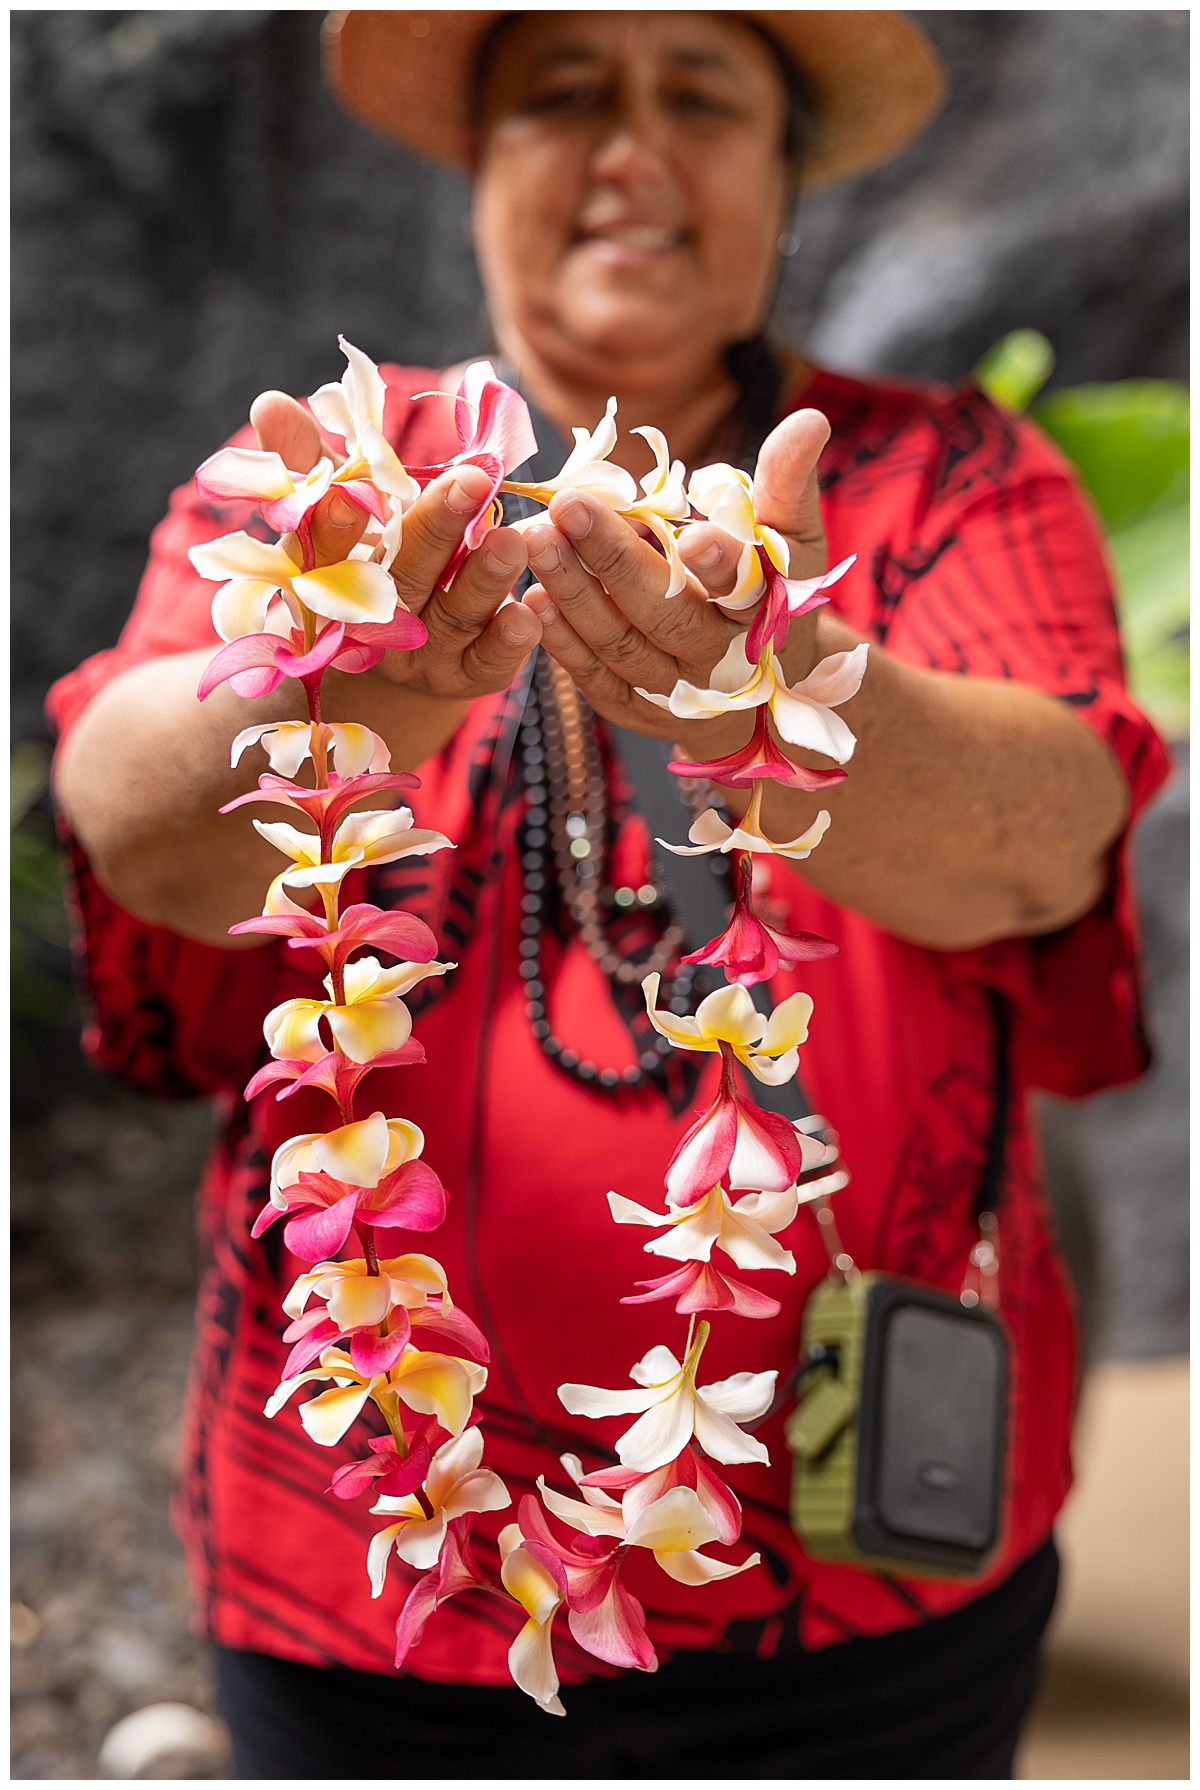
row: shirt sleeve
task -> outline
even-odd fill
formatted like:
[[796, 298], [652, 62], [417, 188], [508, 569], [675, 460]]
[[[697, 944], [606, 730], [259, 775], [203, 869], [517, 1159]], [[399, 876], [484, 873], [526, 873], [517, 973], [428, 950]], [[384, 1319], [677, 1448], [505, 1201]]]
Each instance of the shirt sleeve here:
[[946, 954], [957, 967], [1009, 995], [1017, 1016], [1014, 1047], [1022, 1081], [1065, 1095], [1081, 1095], [1137, 1077], [1150, 1062], [1139, 1001], [1138, 928], [1128, 860], [1130, 828], [1170, 771], [1166, 746], [1126, 689], [1109, 566], [1096, 521], [1067, 464], [1032, 424], [1001, 415], [979, 394], [972, 404], [982, 433], [1009, 432], [1008, 469], [993, 479], [959, 478], [952, 501], [928, 506], [919, 550], [908, 557], [912, 572], [895, 595], [884, 643], [903, 662], [981, 677], [1014, 679], [1063, 701], [1110, 749], [1129, 787], [1129, 815], [1121, 837], [1111, 849], [1109, 882], [1094, 909], [1073, 924], [1047, 937], [1001, 941], [972, 951]]
[[[166, 1097], [208, 1096], [244, 1085], [263, 1050], [262, 1019], [271, 1003], [280, 952], [274, 942], [254, 950], [222, 950], [139, 920], [118, 905], [100, 885], [82, 849], [61, 826], [67, 856], [75, 949], [86, 1014], [82, 1043], [91, 1062], [142, 1091]], [[167, 514], [151, 536], [150, 555], [128, 620], [115, 646], [94, 655], [51, 687], [46, 712], [61, 743], [93, 698], [120, 673], [156, 657], [221, 645], [209, 617], [214, 585], [200, 577], [186, 556], [190, 546], [242, 527], [270, 539], [250, 505], [206, 503], [189, 483], [173, 492]], [[255, 444], [248, 428], [234, 438], [235, 446]]]

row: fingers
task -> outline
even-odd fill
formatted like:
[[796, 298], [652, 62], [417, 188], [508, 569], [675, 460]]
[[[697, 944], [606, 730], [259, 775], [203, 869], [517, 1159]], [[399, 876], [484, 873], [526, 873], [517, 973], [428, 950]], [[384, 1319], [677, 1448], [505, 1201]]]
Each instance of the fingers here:
[[460, 543], [473, 517], [477, 515], [493, 487], [487, 474], [477, 466], [465, 464], [448, 471], [432, 482], [405, 516], [401, 547], [391, 567], [400, 598], [413, 613], [421, 614], [445, 568]]
[[[708, 670], [725, 652], [731, 632], [730, 624], [703, 600], [703, 587], [696, 586], [667, 601], [669, 574], [663, 555], [598, 500], [574, 491], [554, 496], [548, 512], [554, 529], [539, 527], [527, 531], [529, 540], [536, 536], [541, 559], [535, 562], [531, 545], [530, 565], [572, 627], [618, 670], [639, 658], [638, 635], [649, 644], [660, 663], [663, 656]], [[660, 682], [642, 674], [631, 680], [659, 689]]]
[[674, 658], [647, 638], [584, 567], [568, 541], [550, 524], [538, 524], [523, 531], [530, 567], [541, 582], [546, 599], [562, 616], [573, 633], [586, 643], [590, 651], [626, 684], [653, 689], [666, 695], [673, 687], [679, 674]]
[[548, 651], [569, 673], [589, 704], [603, 719], [658, 737], [673, 738], [679, 725], [670, 715], [639, 698], [626, 678], [606, 664], [565, 618], [542, 585], [534, 585], [526, 592], [523, 606], [536, 616], [540, 624], [542, 641]]
[[519, 603], [510, 603], [502, 607], [462, 656], [462, 670], [473, 690], [488, 692], [501, 690], [511, 683], [521, 665], [542, 638], [542, 625], [536, 614]]
[[791, 549], [791, 577], [800, 579], [817, 575], [826, 568], [826, 547], [817, 474], [818, 459], [831, 434], [828, 421], [819, 411], [808, 409], [791, 413], [769, 434], [759, 454], [755, 475], [755, 511], [758, 522], [783, 533]]
[[708, 522], [694, 522], [684, 529], [679, 538], [679, 553], [686, 567], [712, 597], [728, 596], [736, 586], [739, 562], [745, 546]]
[[317, 564], [332, 564], [346, 558], [365, 532], [369, 519], [367, 513], [334, 485], [311, 513], [310, 531]]
[[435, 588], [421, 613], [430, 638], [423, 652], [430, 657], [442, 655], [457, 659], [494, 616], [526, 564], [525, 543], [513, 529], [499, 528], [489, 531], [477, 551], [469, 555], [449, 589]]
[[322, 444], [318, 427], [314, 418], [295, 398], [279, 391], [268, 391], [259, 395], [251, 406], [250, 421], [256, 432], [260, 446], [265, 451], [278, 453], [290, 471], [305, 473], [311, 470], [322, 453]]

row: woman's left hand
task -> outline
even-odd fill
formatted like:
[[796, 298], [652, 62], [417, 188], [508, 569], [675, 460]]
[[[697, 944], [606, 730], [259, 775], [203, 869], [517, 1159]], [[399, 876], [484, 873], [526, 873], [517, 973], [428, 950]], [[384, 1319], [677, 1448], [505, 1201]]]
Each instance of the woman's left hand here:
[[[525, 602], [541, 619], [545, 648], [570, 674], [594, 710], [604, 719], [640, 733], [674, 740], [696, 757], [714, 757], [736, 749], [750, 736], [751, 718], [742, 714], [701, 722], [680, 721], [637, 695], [638, 687], [667, 695], [679, 678], [701, 687], [749, 617], [732, 622], [709, 599], [731, 590], [741, 545], [708, 523], [698, 522], [684, 530], [679, 548], [690, 573], [688, 587], [673, 600], [664, 598], [669, 576], [663, 556], [630, 525], [591, 496], [567, 490], [554, 497], [547, 518], [523, 529], [531, 568], [541, 582], [526, 593]], [[816, 463], [830, 431], [823, 415], [804, 410], [784, 419], [763, 445], [755, 475], [758, 521], [777, 529], [789, 541], [792, 577], [817, 576], [827, 564], [816, 478]], [[815, 613], [793, 624], [781, 658], [791, 683], [805, 676], [815, 661]]]

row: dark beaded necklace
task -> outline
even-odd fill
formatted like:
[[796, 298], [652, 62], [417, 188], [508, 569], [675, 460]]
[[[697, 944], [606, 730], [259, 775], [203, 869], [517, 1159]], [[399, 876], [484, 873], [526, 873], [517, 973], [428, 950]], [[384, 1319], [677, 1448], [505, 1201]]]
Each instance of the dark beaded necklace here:
[[[661, 996], [674, 1014], [690, 1013], [696, 998], [708, 991], [709, 977], [677, 959], [685, 931], [653, 881], [635, 888], [606, 886], [609, 817], [606, 785], [592, 711], [562, 668], [538, 652], [531, 698], [521, 725], [520, 756], [528, 806], [520, 830], [523, 883], [519, 973], [525, 985], [526, 1010], [534, 1033], [546, 1055], [562, 1070], [583, 1084], [611, 1093], [641, 1086], [672, 1047], [658, 1035], [636, 1064], [620, 1070], [600, 1066], [560, 1040], [550, 1028], [542, 966], [544, 933], [554, 924], [555, 908], [568, 911], [587, 951], [612, 981], [625, 989], [656, 971], [665, 977]], [[661, 936], [648, 952], [643, 941], [638, 955], [623, 955], [604, 920], [625, 913], [660, 920]]]

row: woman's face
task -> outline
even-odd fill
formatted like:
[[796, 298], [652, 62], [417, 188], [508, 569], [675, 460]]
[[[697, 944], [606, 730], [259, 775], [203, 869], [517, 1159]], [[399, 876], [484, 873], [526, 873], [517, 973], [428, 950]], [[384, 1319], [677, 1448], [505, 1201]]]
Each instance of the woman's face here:
[[618, 362], [627, 375], [707, 359], [758, 329], [767, 305], [789, 187], [782, 147], [786, 103], [784, 86], [769, 50], [748, 27], [717, 13], [583, 13], [522, 15], [502, 35], [485, 74], [474, 212], [475, 240], [492, 312], [503, 346], [516, 353], [522, 341], [553, 366], [611, 389]]

